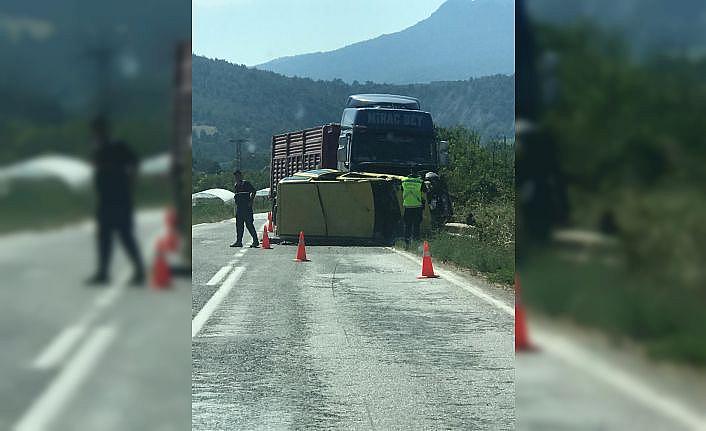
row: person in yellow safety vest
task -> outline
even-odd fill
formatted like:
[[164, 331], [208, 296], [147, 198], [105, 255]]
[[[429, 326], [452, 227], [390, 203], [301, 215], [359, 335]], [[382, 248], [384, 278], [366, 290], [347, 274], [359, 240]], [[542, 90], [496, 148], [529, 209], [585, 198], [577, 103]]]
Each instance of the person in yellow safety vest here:
[[405, 244], [408, 248], [413, 237], [417, 241], [420, 236], [420, 225], [422, 220], [424, 204], [423, 197], [423, 180], [414, 174], [411, 175], [402, 179], [402, 189], [404, 213], [403, 217], [404, 223], [404, 230]]

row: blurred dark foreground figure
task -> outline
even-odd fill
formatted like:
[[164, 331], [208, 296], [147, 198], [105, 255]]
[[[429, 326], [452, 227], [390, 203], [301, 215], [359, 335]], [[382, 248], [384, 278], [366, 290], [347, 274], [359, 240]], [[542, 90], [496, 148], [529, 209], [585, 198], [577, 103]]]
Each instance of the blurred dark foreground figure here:
[[94, 177], [96, 192], [96, 217], [98, 256], [98, 268], [95, 275], [86, 282], [90, 285], [100, 285], [109, 281], [109, 268], [112, 251], [113, 234], [117, 233], [134, 267], [134, 271], [130, 284], [134, 286], [142, 286], [145, 278], [144, 266], [134, 234], [132, 187], [137, 171], [137, 157], [124, 142], [111, 140], [107, 119], [100, 117], [91, 122], [91, 129], [96, 147], [93, 157]]
[[235, 187], [234, 187], [236, 211], [236, 242], [230, 245], [230, 247], [242, 247], [242, 242], [245, 226], [248, 229], [253, 241], [250, 247], [253, 248], [259, 247], [259, 243], [257, 233], [254, 224], [253, 206], [252, 206], [256, 191], [250, 182], [243, 180], [241, 171], [237, 169], [234, 173]]

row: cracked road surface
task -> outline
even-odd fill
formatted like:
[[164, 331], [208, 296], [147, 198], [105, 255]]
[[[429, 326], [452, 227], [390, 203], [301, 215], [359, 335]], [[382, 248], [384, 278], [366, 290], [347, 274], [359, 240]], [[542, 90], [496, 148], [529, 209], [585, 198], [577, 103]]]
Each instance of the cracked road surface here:
[[[193, 380], [192, 393], [193, 430], [264, 429], [515, 429], [513, 326], [512, 294], [457, 276], [454, 283], [445, 278], [417, 281], [420, 264], [386, 247], [309, 246], [306, 251], [311, 263], [293, 262], [296, 246], [274, 245], [272, 250], [228, 248], [234, 234], [233, 221], [197, 225], [193, 228], [192, 345]], [[502, 309], [463, 288], [465, 282], [508, 305]], [[256, 228], [264, 225], [264, 215], [256, 215]]]

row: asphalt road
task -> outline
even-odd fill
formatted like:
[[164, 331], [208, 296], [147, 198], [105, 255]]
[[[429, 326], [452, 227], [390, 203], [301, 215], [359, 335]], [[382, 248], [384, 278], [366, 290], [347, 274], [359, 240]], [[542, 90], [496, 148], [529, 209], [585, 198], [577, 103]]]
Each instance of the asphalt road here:
[[655, 431], [706, 430], [706, 375], [694, 369], [651, 361], [636, 345], [631, 348], [621, 347], [598, 333], [592, 333], [571, 325], [538, 317], [529, 320], [529, 335], [536, 350], [518, 354], [515, 363], [516, 368], [517, 416], [518, 429], [535, 431], [556, 430], [578, 431], [583, 430], [646, 430]]
[[[418, 280], [420, 261], [382, 247], [308, 246], [308, 263], [293, 262], [297, 246], [275, 245], [273, 250], [228, 248], [234, 237], [234, 223], [228, 222], [198, 225], [193, 228], [192, 347], [193, 375], [192, 400], [193, 430], [272, 429], [350, 429], [373, 430], [414, 429], [515, 429], [515, 408], [512, 295], [448, 272], [440, 279]], [[258, 215], [256, 225], [260, 233], [265, 217]]]
[[[88, 222], [77, 225], [53, 231], [15, 234], [0, 237], [0, 338], [2, 342], [0, 353], [0, 430], [190, 430], [190, 368], [187, 318], [189, 303], [188, 280], [177, 281], [173, 289], [166, 291], [126, 287], [125, 282], [132, 272], [121, 250], [114, 257], [111, 285], [103, 288], [87, 288], [82, 281], [91, 274], [95, 262], [93, 228]], [[139, 236], [146, 258], [150, 259], [153, 240], [162, 230], [162, 212], [144, 212], [137, 219]]]

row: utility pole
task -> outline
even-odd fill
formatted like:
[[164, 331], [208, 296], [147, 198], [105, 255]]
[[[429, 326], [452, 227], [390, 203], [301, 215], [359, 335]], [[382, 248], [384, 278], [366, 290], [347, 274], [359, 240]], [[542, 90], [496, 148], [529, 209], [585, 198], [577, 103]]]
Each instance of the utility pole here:
[[235, 143], [236, 163], [236, 169], [241, 171], [242, 167], [242, 144], [244, 140], [242, 138], [238, 138], [236, 139], [230, 139], [229, 142], [234, 143]]
[[242, 144], [243, 140], [239, 138], [236, 142], [236, 157], [237, 169], [240, 170], [242, 169]]

